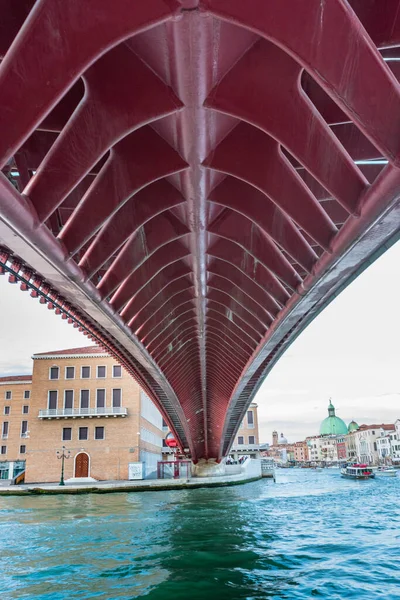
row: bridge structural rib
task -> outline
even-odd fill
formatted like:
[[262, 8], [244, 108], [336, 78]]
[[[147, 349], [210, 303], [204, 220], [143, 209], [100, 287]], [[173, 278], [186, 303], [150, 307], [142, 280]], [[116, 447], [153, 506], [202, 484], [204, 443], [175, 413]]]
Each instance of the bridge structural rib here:
[[291, 342], [332, 299], [399, 236], [399, 221], [400, 59], [400, 3], [356, 0], [293, 0], [289, 6], [280, 0], [179, 0], [71, 0], [0, 0], [0, 272], [116, 356], [157, 404], [182, 447], [196, 461], [219, 461], [227, 454], [242, 419], [261, 382]]

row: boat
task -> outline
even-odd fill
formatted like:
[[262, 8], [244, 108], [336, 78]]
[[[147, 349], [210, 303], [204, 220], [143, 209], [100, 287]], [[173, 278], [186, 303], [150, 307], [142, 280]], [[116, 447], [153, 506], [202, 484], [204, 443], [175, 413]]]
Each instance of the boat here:
[[341, 475], [347, 478], [364, 480], [367, 479], [375, 478], [375, 474], [372, 469], [366, 464], [349, 464], [341, 469]]
[[264, 458], [262, 459], [261, 460], [261, 473], [262, 477], [269, 478], [275, 478], [275, 469], [274, 460], [272, 459]]
[[383, 467], [378, 467], [378, 468], [375, 472], [376, 476], [392, 477], [396, 477], [397, 475], [397, 471], [393, 467], [381, 466]]

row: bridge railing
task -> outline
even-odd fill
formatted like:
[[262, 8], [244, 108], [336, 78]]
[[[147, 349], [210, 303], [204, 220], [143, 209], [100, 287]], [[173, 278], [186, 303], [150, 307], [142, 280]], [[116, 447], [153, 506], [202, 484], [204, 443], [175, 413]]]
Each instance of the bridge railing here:
[[123, 407], [96, 407], [94, 408], [79, 408], [47, 409], [39, 410], [39, 418], [41, 419], [45, 418], [49, 419], [54, 418], [74, 418], [78, 417], [82, 418], [87, 417], [107, 417], [111, 416], [118, 417], [118, 416], [125, 417], [128, 413], [127, 408]]

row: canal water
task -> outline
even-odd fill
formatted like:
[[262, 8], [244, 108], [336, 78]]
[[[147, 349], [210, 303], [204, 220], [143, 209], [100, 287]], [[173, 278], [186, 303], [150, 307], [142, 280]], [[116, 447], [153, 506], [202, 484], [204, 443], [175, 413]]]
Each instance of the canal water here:
[[1, 554], [0, 595], [2, 600], [20, 598], [36, 600], [108, 599], [185, 600], [327, 599], [385, 600], [400, 599], [400, 476], [359, 482], [341, 479], [338, 470], [330, 469], [319, 472], [292, 469], [278, 471], [277, 483], [267, 480], [235, 487], [164, 492], [124, 493], [102, 495], [23, 497], [0, 497], [0, 550]]

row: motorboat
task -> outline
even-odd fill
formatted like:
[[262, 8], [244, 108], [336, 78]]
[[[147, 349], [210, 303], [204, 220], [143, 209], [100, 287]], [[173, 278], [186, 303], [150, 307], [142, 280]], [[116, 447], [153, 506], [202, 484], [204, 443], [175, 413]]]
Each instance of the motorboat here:
[[262, 477], [269, 478], [275, 478], [275, 467], [274, 460], [269, 458], [262, 458], [261, 461], [261, 473]]
[[386, 466], [380, 466], [382, 467], [378, 467], [378, 468], [375, 472], [377, 476], [390, 477], [396, 477], [397, 475], [397, 470], [392, 467]]
[[346, 478], [356, 479], [363, 480], [368, 479], [375, 478], [375, 474], [371, 467], [366, 464], [349, 464], [341, 469], [341, 475]]

